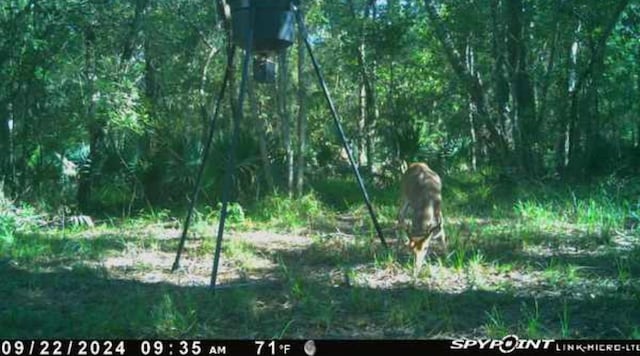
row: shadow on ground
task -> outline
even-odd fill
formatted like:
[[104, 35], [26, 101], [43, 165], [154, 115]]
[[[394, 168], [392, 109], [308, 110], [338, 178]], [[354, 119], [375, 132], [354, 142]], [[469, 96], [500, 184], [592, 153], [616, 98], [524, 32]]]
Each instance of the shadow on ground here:
[[539, 336], [559, 334], [563, 313], [572, 337], [617, 338], [630, 336], [640, 319], [639, 301], [612, 295], [589, 299], [565, 297], [561, 299], [550, 298], [536, 299], [516, 296], [506, 293], [470, 290], [454, 294], [435, 292], [409, 286], [392, 289], [375, 289], [359, 287], [331, 286], [308, 280], [294, 274], [287, 280], [245, 288], [221, 289], [214, 294], [206, 287], [181, 287], [165, 283], [146, 284], [134, 281], [110, 279], [106, 270], [83, 268], [45, 273], [30, 272], [8, 262], [0, 266], [0, 295], [0, 335], [7, 338], [184, 337], [215, 338], [271, 338], [275, 337], [310, 338], [418, 338], [486, 335], [493, 328], [503, 327], [511, 332], [524, 331], [531, 320], [530, 313], [537, 304]]

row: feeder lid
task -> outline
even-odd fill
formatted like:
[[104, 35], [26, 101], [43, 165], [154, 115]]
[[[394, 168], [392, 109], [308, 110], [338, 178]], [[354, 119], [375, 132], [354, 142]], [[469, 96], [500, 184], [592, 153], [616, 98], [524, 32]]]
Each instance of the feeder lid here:
[[293, 42], [294, 30], [294, 15], [291, 9], [292, 0], [230, 0], [232, 24], [232, 33], [233, 41], [243, 49], [247, 49], [248, 42], [247, 30], [250, 25], [250, 7], [253, 7], [255, 14], [255, 20], [253, 24], [253, 41], [252, 50], [259, 52], [271, 52], [280, 50], [290, 46]]

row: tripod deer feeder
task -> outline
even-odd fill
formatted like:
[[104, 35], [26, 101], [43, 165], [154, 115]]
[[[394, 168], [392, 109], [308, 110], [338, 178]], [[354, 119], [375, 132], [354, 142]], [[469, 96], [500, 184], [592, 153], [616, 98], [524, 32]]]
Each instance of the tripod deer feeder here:
[[222, 242], [233, 175], [239, 130], [239, 125], [243, 118], [243, 108], [250, 64], [253, 54], [257, 55], [258, 59], [254, 64], [254, 77], [261, 82], [272, 82], [275, 71], [274, 63], [268, 59], [269, 55], [287, 48], [292, 45], [294, 37], [294, 26], [296, 22], [320, 85], [349, 161], [381, 243], [386, 248], [387, 246], [367, 192], [347, 140], [336, 109], [308, 38], [308, 33], [298, 6], [298, 1], [292, 0], [230, 0], [232, 27], [232, 41], [233, 47], [228, 53], [226, 70], [210, 122], [207, 139], [188, 210], [172, 271], [179, 269], [181, 256], [201, 184], [203, 172], [208, 158], [216, 122], [233, 66], [236, 46], [245, 50], [242, 65], [242, 74], [237, 103], [234, 113], [233, 129], [228, 160], [223, 183], [222, 200], [211, 279], [211, 287], [215, 290]]

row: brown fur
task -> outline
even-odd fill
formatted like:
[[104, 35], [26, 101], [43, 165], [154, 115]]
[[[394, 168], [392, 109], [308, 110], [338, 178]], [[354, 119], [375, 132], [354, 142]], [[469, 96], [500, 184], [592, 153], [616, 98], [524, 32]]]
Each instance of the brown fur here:
[[432, 170], [424, 163], [413, 163], [408, 168], [401, 179], [401, 189], [402, 201], [398, 217], [398, 227], [406, 230], [405, 219], [409, 210], [411, 210], [411, 228], [408, 232], [409, 238], [408, 246], [415, 253], [415, 272], [419, 271], [426, 256], [431, 239], [439, 236], [445, 245], [445, 237], [441, 207], [442, 198], [441, 193], [441, 180], [438, 174]]

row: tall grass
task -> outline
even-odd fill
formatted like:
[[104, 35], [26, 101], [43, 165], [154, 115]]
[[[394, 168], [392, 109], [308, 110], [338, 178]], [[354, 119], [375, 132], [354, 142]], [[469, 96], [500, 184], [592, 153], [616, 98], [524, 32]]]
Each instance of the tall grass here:
[[325, 206], [312, 192], [299, 198], [292, 198], [279, 195], [270, 196], [257, 203], [251, 210], [251, 216], [257, 221], [262, 222], [274, 227], [283, 228], [292, 228], [309, 226], [316, 220], [321, 219], [330, 213]]

